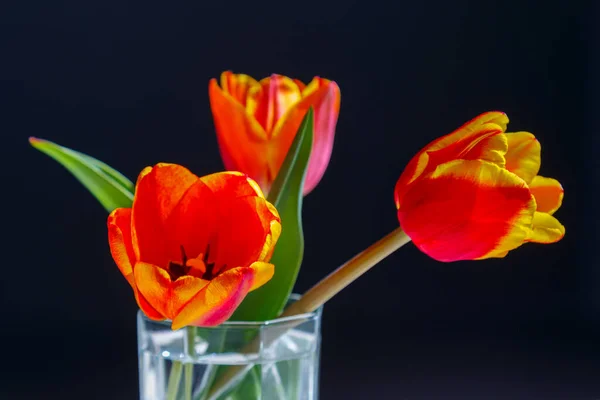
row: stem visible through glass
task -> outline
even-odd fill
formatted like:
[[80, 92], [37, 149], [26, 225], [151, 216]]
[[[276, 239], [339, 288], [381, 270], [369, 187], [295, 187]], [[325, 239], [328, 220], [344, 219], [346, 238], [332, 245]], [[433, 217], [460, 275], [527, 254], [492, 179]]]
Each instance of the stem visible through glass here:
[[175, 400], [177, 396], [179, 389], [179, 384], [181, 379], [182, 365], [182, 361], [174, 361], [172, 365], [168, 382], [168, 386], [166, 400]]
[[195, 347], [196, 327], [188, 326], [186, 330], [185, 344], [186, 358], [185, 362], [179, 361], [173, 361], [167, 386], [167, 400], [176, 400], [179, 389], [182, 372], [182, 368], [184, 371], [184, 400], [192, 400], [193, 380], [193, 369], [194, 367], [193, 358], [195, 354]]
[[192, 400], [193, 379], [194, 365], [193, 358], [195, 355], [195, 347], [196, 327], [192, 326], [188, 326], [186, 329], [186, 337], [187, 341], [186, 348], [186, 352], [189, 359], [185, 364], [184, 369], [185, 378], [184, 395], [184, 400]]

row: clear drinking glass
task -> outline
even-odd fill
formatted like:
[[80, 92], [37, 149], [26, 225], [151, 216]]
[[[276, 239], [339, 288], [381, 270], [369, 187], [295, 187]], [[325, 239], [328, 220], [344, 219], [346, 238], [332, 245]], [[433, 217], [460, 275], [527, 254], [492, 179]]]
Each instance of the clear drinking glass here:
[[[169, 322], [150, 321], [140, 310], [137, 316], [140, 400], [318, 400], [318, 388], [321, 309], [311, 313], [261, 322], [230, 321], [212, 328], [188, 327], [175, 331], [171, 330]], [[292, 295], [290, 303], [297, 300], [298, 296]]]

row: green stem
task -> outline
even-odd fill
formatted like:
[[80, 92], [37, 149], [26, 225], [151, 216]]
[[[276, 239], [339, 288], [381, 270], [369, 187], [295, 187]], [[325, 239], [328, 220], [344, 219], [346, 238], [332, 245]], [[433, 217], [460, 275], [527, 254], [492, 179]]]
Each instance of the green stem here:
[[186, 328], [187, 338], [186, 336], [187, 342], [186, 350], [187, 354], [193, 360], [187, 360], [190, 361], [186, 363], [184, 368], [185, 375], [184, 398], [186, 400], [192, 400], [193, 378], [193, 369], [194, 367], [193, 358], [195, 354], [195, 347], [196, 327], [189, 326]]
[[[201, 386], [202, 388], [199, 394], [195, 400], [207, 400], [208, 393], [215, 379], [218, 375], [220, 371], [224, 369], [224, 366], [221, 366], [213, 364], [207, 364], [202, 384]], [[227, 330], [219, 330], [216, 334], [216, 339], [211, 339], [216, 343], [215, 352], [219, 353], [223, 351], [225, 344], [227, 334]]]
[[179, 389], [179, 384], [181, 379], [182, 367], [182, 362], [178, 361], [174, 361], [172, 365], [168, 382], [167, 400], [175, 400], [177, 396]]

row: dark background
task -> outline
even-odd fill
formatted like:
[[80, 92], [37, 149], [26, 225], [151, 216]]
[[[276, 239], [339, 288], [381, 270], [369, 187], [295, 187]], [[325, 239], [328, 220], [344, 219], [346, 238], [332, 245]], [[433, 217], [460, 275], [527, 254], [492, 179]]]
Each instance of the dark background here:
[[510, 129], [533, 131], [543, 145], [542, 175], [559, 178], [566, 192], [564, 205], [556, 215], [568, 229], [564, 240], [554, 245], [526, 245], [502, 259], [448, 264], [433, 261], [410, 245], [387, 259], [327, 304], [324, 315], [321, 385], [322, 399], [600, 399], [600, 270], [597, 247], [598, 131], [595, 117], [598, 104], [598, 31], [591, 28], [599, 15], [591, 1], [525, 1], [319, 2], [91, 1], [3, 1], [0, 7], [0, 102], [2, 234], [0, 399], [134, 399], [137, 395], [135, 300], [108, 253], [105, 210], [60, 165], [29, 147], [27, 136], [46, 138], [97, 157], [134, 179], [143, 167], [162, 161], [182, 163], [201, 176], [222, 169], [208, 103], [207, 82], [227, 68], [260, 78], [275, 72], [309, 81], [315, 74], [335, 80], [342, 90], [342, 104], [332, 161], [319, 187], [305, 199], [306, 255], [296, 289], [301, 293], [334, 268], [397, 226], [392, 192], [396, 180], [411, 156], [432, 139], [447, 133], [484, 110], [504, 110], [511, 118]]

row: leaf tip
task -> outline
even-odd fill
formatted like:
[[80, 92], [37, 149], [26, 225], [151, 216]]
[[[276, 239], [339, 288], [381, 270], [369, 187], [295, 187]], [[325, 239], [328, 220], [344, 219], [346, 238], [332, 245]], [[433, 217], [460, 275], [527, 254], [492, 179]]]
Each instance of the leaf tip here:
[[29, 143], [33, 146], [36, 147], [41, 144], [45, 140], [36, 137], [30, 136], [28, 139]]

